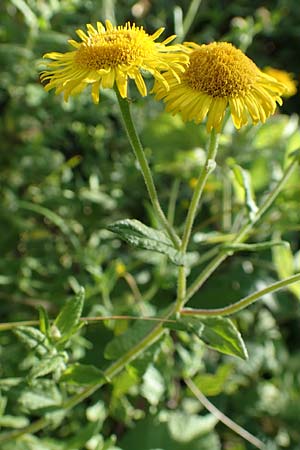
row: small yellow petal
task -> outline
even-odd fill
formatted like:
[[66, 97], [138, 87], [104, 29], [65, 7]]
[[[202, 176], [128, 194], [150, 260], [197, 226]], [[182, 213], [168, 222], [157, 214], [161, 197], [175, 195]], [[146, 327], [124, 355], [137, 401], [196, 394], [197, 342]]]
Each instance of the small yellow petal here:
[[146, 96], [147, 94], [147, 89], [143, 78], [139, 72], [138, 71], [134, 78], [135, 80], [136, 85], [139, 91], [142, 96]]
[[83, 40], [81, 41], [87, 42], [89, 38], [88, 37], [81, 29], [77, 29], [79, 30], [76, 30], [76, 34]]
[[72, 39], [71, 39], [67, 41], [69, 42], [68, 43], [74, 47], [77, 48], [79, 48], [81, 45], [82, 44]]
[[114, 28], [111, 22], [109, 22], [111, 21], [107, 19], [105, 22], [107, 31], [113, 31]]
[[114, 70], [110, 70], [106, 75], [102, 76], [101, 81], [101, 86], [104, 88], [113, 88], [115, 80], [115, 72]]
[[97, 29], [99, 33], [101, 33], [105, 32], [105, 28], [102, 23], [98, 21], [97, 24]]
[[122, 98], [126, 98], [127, 96], [127, 77], [123, 75], [125, 74], [119, 73], [116, 78], [116, 83], [119, 91]]
[[97, 104], [99, 103], [100, 87], [100, 82], [95, 82], [92, 86], [92, 99], [95, 104]]

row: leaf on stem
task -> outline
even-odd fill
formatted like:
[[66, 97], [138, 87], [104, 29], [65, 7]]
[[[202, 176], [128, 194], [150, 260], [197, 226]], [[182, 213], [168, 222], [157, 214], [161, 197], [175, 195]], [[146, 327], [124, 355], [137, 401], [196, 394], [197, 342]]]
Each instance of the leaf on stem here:
[[103, 372], [96, 367], [92, 365], [88, 365], [76, 363], [67, 368], [61, 376], [60, 381], [69, 383], [70, 384], [85, 385], [98, 384], [105, 379], [103, 375]]
[[183, 256], [174, 246], [172, 242], [164, 232], [156, 230], [143, 224], [143, 223], [135, 219], [125, 219], [113, 223], [107, 227], [108, 230], [116, 234], [125, 241], [135, 247], [158, 252], [165, 255], [176, 265], [183, 265]]
[[42, 332], [37, 329], [33, 327], [27, 326], [20, 326], [12, 331], [17, 335], [17, 336], [28, 348], [33, 349], [38, 355], [42, 356], [48, 353], [50, 347], [48, 341], [46, 337]]
[[235, 177], [235, 179], [239, 186], [243, 189], [245, 198], [245, 204], [247, 208], [249, 215], [249, 219], [254, 220], [258, 209], [255, 200], [254, 192], [252, 186], [250, 175], [248, 171], [244, 169], [233, 161], [229, 161], [229, 164]]
[[77, 332], [81, 325], [79, 321], [81, 316], [84, 303], [85, 294], [82, 286], [81, 288], [76, 296], [68, 301], [66, 303], [61, 310], [54, 322], [53, 326], [53, 330], [57, 329], [59, 338], [57, 342], [64, 342]]
[[[296, 270], [296, 263], [292, 252], [289, 245], [284, 247], [276, 247], [272, 249], [273, 260], [278, 276], [280, 280], [290, 277], [295, 274]], [[296, 282], [287, 286], [288, 289], [300, 300], [300, 282]], [[275, 238], [281, 237], [278, 233], [274, 233]]]
[[220, 352], [226, 354], [239, 357], [245, 360], [248, 358], [248, 355], [246, 347], [241, 335], [230, 319], [221, 317], [205, 317], [201, 316], [201, 318], [191, 317], [182, 317], [175, 323], [167, 323], [163, 326], [174, 329], [187, 331], [197, 335], [207, 346]]

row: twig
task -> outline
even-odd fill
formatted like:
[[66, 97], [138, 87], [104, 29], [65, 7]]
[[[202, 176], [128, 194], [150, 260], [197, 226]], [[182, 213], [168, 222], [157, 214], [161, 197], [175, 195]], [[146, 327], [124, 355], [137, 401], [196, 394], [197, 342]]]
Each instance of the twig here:
[[186, 384], [195, 396], [206, 409], [218, 419], [222, 423], [233, 431], [251, 444], [258, 449], [265, 450], [266, 448], [265, 444], [246, 430], [239, 425], [233, 421], [221, 411], [213, 405], [203, 393], [199, 389], [190, 378], [185, 378], [184, 380]]

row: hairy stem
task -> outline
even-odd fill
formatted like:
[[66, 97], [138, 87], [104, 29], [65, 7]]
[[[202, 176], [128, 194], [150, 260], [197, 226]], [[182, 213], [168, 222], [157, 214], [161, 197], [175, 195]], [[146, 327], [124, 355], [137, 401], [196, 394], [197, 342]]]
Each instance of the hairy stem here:
[[130, 111], [128, 100], [121, 97], [117, 89], [115, 89], [125, 128], [128, 138], [138, 162], [144, 179], [151, 202], [155, 212], [162, 226], [169, 236], [176, 248], [179, 249], [180, 245], [180, 240], [175, 231], [168, 221], [160, 205], [157, 193], [150, 168], [143, 149], [142, 145], [138, 136], [136, 130]]
[[300, 281], [300, 273], [294, 275], [274, 283], [267, 287], [254, 293], [247, 296], [235, 303], [222, 308], [210, 309], [196, 309], [186, 308], [181, 310], [181, 315], [191, 315], [214, 316], [227, 316], [235, 313], [247, 307], [261, 298], [266, 295], [277, 291], [287, 287], [292, 284]]
[[170, 195], [168, 209], [168, 213], [167, 217], [170, 224], [172, 225], [174, 224], [175, 216], [175, 211], [176, 203], [178, 195], [179, 188], [180, 184], [180, 182], [179, 178], [175, 178], [175, 179], [172, 186]]
[[218, 135], [213, 129], [210, 136], [210, 137], [206, 159], [205, 163], [201, 171], [195, 187], [191, 202], [189, 208], [185, 224], [182, 241], [181, 247], [181, 251], [185, 253], [187, 249], [197, 211], [200, 199], [209, 174], [214, 170], [216, 164], [215, 159], [217, 153], [218, 143]]

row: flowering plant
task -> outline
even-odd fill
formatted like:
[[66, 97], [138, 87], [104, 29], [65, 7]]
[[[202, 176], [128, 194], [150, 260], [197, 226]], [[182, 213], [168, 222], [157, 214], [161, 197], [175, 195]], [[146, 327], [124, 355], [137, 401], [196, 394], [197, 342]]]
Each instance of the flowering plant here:
[[[81, 42], [68, 41], [76, 49], [65, 53], [50, 52], [44, 56], [49, 60], [41, 76], [45, 91], [55, 89], [56, 94], [63, 93], [65, 101], [91, 87], [92, 100], [97, 106], [101, 90], [112, 89], [119, 107], [124, 127], [144, 181], [152, 208], [155, 226], [150, 226], [137, 219], [122, 218], [106, 226], [108, 230], [135, 248], [161, 254], [176, 273], [176, 296], [155, 315], [148, 313], [151, 309], [137, 288], [137, 284], [122, 260], [117, 262], [114, 275], [125, 279], [137, 295], [141, 308], [141, 315], [109, 315], [81, 318], [85, 295], [83, 288], [79, 288], [75, 299], [66, 304], [52, 323], [43, 309], [40, 313], [40, 332], [34, 328], [35, 323], [18, 324], [17, 336], [37, 352], [39, 362], [30, 371], [32, 379], [51, 374], [67, 386], [74, 385], [80, 388], [62, 400], [62, 407], [66, 412], [119, 376], [164, 338], [173, 332], [180, 336], [197, 336], [204, 345], [219, 352], [246, 360], [248, 356], [246, 345], [234, 322], [228, 317], [244, 309], [264, 296], [285, 288], [297, 287], [300, 280], [300, 273], [291, 274], [228, 305], [216, 308], [201, 307], [201, 290], [204, 284], [228, 258], [238, 252], [249, 252], [286, 247], [286, 243], [279, 238], [258, 242], [245, 243], [253, 234], [255, 226], [269, 209], [293, 173], [299, 161], [298, 153], [293, 154], [278, 180], [260, 203], [256, 204], [248, 171], [233, 162], [231, 166], [235, 181], [243, 192], [244, 208], [236, 217], [226, 241], [218, 243], [203, 254], [189, 252], [195, 222], [201, 211], [201, 202], [207, 190], [208, 180], [218, 165], [218, 147], [225, 127], [240, 128], [264, 123], [274, 114], [286, 91], [285, 84], [259, 69], [254, 62], [241, 51], [228, 42], [216, 42], [200, 45], [192, 42], [171, 44], [175, 36], [170, 37], [161, 42], [156, 42], [164, 29], [159, 29], [152, 35], [134, 24], [127, 23], [123, 26], [115, 26], [107, 20], [104, 25], [98, 21], [96, 29], [88, 23], [86, 32], [77, 30]], [[147, 84], [149, 75], [153, 78], [151, 92], [153, 100], [163, 100], [169, 113], [182, 115], [183, 122], [195, 121], [198, 125], [206, 120], [207, 147], [205, 157], [197, 169], [198, 174], [193, 183], [193, 192], [188, 201], [186, 217], [180, 227], [174, 224], [177, 191], [171, 200], [171, 213], [166, 214], [161, 204], [150, 165], [131, 112], [131, 97], [129, 92], [133, 83], [142, 97], [148, 96]], [[67, 342], [79, 329], [92, 321], [132, 321], [124, 333], [115, 335], [105, 348], [105, 357], [113, 362], [103, 369], [70, 361], [67, 352]], [[222, 415], [203, 395], [193, 380], [195, 372], [184, 374], [182, 379], [199, 401], [222, 422], [258, 448], [264, 448], [261, 441]], [[19, 430], [8, 433], [0, 438], [5, 441], [42, 429], [51, 422], [51, 413]], [[192, 308], [186, 304], [197, 296], [198, 305]], [[201, 267], [197, 274], [194, 268], [197, 264]]]

